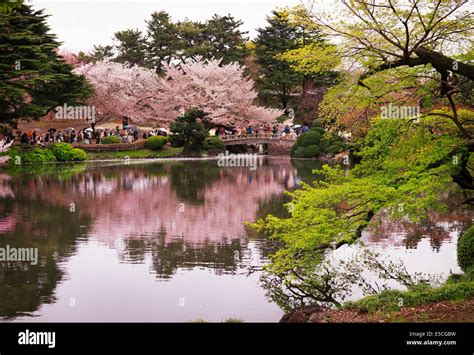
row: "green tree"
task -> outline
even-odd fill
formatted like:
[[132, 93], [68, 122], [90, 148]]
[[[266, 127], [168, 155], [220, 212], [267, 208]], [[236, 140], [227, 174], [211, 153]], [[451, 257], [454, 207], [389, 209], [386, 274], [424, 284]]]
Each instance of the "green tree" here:
[[91, 94], [92, 89], [84, 77], [73, 74], [72, 67], [64, 62], [57, 54], [59, 44], [51, 33], [46, 21], [47, 16], [43, 14], [43, 10], [35, 11], [29, 6], [23, 5], [8, 14], [0, 14], [0, 25], [1, 29], [0, 38], [0, 124], [15, 127], [20, 119], [37, 119], [45, 115], [57, 106], [66, 103], [70, 105], [83, 105], [84, 101]]
[[315, 27], [307, 26], [304, 22], [297, 20], [302, 18], [303, 14], [296, 15], [288, 9], [283, 9], [278, 11], [273, 11], [271, 16], [267, 18], [268, 26], [258, 29], [258, 35], [255, 41], [255, 48], [256, 62], [260, 65], [262, 74], [259, 83], [264, 97], [275, 97], [283, 109], [287, 108], [291, 93], [297, 86], [303, 84], [306, 74], [296, 70], [286, 60], [282, 60], [281, 55], [289, 51], [298, 49], [310, 44], [321, 42], [322, 38], [319, 30]]
[[205, 34], [209, 43], [210, 50], [206, 57], [209, 59], [213, 58], [218, 59], [222, 59], [222, 65], [228, 64], [234, 62], [238, 62], [243, 63], [244, 58], [249, 54], [246, 44], [247, 40], [246, 36], [248, 32], [243, 32], [239, 30], [243, 23], [242, 21], [236, 19], [230, 15], [224, 16], [214, 15], [211, 19], [206, 22]]
[[277, 56], [290, 50], [298, 48], [297, 33], [297, 29], [291, 25], [287, 17], [283, 14], [274, 10], [272, 16], [267, 18], [269, 25], [264, 28], [257, 29], [258, 35], [255, 41], [255, 48], [256, 62], [261, 67], [262, 75], [258, 82], [259, 85], [264, 94], [263, 97], [275, 97], [283, 109], [287, 108], [291, 93], [294, 87], [301, 82], [301, 74], [293, 70], [287, 62], [279, 60]]
[[148, 41], [147, 50], [147, 65], [156, 69], [157, 73], [162, 73], [162, 63], [170, 64], [170, 63], [176, 55], [179, 46], [176, 35], [177, 29], [175, 24], [171, 20], [169, 14], [163, 11], [155, 12], [151, 15], [151, 20], [147, 22], [147, 37]]
[[109, 45], [101, 46], [103, 45], [94, 45], [93, 48], [92, 52], [86, 54], [82, 52], [79, 53], [79, 59], [81, 59], [87, 62], [94, 62], [106, 60], [111, 60], [115, 55], [113, 46]]
[[131, 66], [136, 65], [142, 66], [145, 64], [146, 50], [146, 42], [141, 31], [128, 29], [128, 30], [121, 31], [114, 33], [114, 38], [117, 42], [116, 46], [117, 55], [114, 61], [121, 63], [127, 64]]
[[4, 1], [0, 2], [0, 13], [6, 13], [6, 14], [10, 13], [13, 9], [21, 7], [23, 3], [23, 0], [7, 0], [9, 1], [3, 0]]
[[203, 148], [205, 139], [209, 134], [208, 129], [210, 123], [208, 118], [208, 114], [196, 108], [192, 108], [181, 115], [170, 125], [170, 130], [174, 133], [180, 135], [184, 140], [184, 148], [183, 152], [186, 154], [199, 154]]
[[[382, 217], [394, 219], [408, 218], [415, 222], [423, 219], [430, 210], [449, 210], [441, 201], [441, 196], [448, 191], [462, 189], [464, 197], [454, 208], [474, 203], [472, 168], [474, 145], [473, 110], [459, 110], [455, 103], [459, 96], [459, 85], [473, 80], [474, 67], [467, 62], [458, 62], [447, 53], [463, 53], [464, 44], [473, 27], [473, 14], [460, 11], [467, 1], [415, 1], [406, 6], [396, 1], [386, 0], [376, 1], [355, 0], [340, 4], [346, 11], [331, 9], [333, 14], [340, 13], [340, 18], [317, 16], [318, 23], [332, 33], [344, 39], [340, 44], [341, 58], [357, 68], [356, 75], [345, 75], [345, 80], [326, 95], [322, 110], [331, 118], [328, 123], [338, 125], [345, 120], [343, 127], [349, 130], [362, 122], [364, 126], [363, 134], [352, 141], [358, 163], [349, 171], [325, 166], [317, 173], [325, 178], [290, 194], [293, 201], [288, 205], [291, 215], [288, 219], [268, 216], [253, 226], [281, 242], [283, 247], [273, 255], [268, 270], [278, 284], [304, 298], [316, 300], [321, 293], [321, 285], [329, 284], [330, 279], [315, 283], [315, 275], [324, 271], [321, 267], [327, 247], [337, 247], [357, 241], [368, 226], [376, 227]], [[417, 117], [385, 119], [379, 117], [380, 106], [389, 102], [420, 102], [425, 95], [430, 95], [441, 110], [426, 109]], [[305, 57], [300, 57], [301, 70], [306, 70]], [[441, 48], [452, 51], [443, 54]], [[363, 121], [356, 120], [359, 112]]]

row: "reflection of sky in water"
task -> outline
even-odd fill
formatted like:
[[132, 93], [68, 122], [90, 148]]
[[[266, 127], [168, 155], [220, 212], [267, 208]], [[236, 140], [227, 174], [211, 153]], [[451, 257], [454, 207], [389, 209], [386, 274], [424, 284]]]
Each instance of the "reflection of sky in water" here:
[[[248, 273], [249, 269], [266, 264], [268, 255], [275, 250], [273, 243], [248, 234], [243, 222], [261, 218], [270, 213], [281, 216], [286, 215], [282, 204], [288, 201], [285, 190], [294, 189], [299, 181], [312, 181], [311, 170], [316, 168], [315, 162], [276, 158], [260, 162], [256, 172], [245, 168], [217, 168], [215, 161], [199, 162], [180, 162], [100, 166], [91, 164], [70, 175], [53, 174], [36, 176], [21, 174], [11, 177], [5, 174], [0, 175], [0, 246], [4, 244], [38, 246], [44, 259], [42, 266], [19, 273], [0, 267], [0, 275], [5, 281], [0, 286], [0, 315], [7, 315], [18, 320], [57, 321], [189, 321], [201, 318], [210, 321], [220, 321], [231, 317], [251, 321], [278, 321], [283, 312], [265, 297], [265, 291], [258, 286], [259, 272]], [[364, 236], [364, 242], [385, 255], [404, 260], [409, 271], [436, 273], [440, 272], [459, 271], [453, 254], [458, 233], [472, 220], [472, 215], [465, 212], [452, 215], [432, 215], [426, 225], [418, 225], [382, 223], [377, 230]], [[70, 203], [75, 203], [75, 213], [69, 212]], [[16, 301], [19, 294], [24, 302]], [[34, 314], [33, 319], [24, 314]]]

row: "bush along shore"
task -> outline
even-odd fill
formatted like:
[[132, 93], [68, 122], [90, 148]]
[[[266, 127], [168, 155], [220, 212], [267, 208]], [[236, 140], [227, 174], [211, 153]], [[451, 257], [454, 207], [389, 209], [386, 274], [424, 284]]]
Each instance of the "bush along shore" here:
[[445, 282], [439, 287], [434, 287], [428, 284], [420, 283], [410, 286], [405, 291], [390, 289], [385, 290], [379, 293], [368, 295], [356, 301], [346, 302], [336, 309], [318, 305], [314, 305], [292, 310], [283, 316], [280, 322], [474, 322], [474, 226], [470, 226], [460, 237], [457, 246], [457, 254], [458, 264], [464, 273], [458, 274], [451, 274]]

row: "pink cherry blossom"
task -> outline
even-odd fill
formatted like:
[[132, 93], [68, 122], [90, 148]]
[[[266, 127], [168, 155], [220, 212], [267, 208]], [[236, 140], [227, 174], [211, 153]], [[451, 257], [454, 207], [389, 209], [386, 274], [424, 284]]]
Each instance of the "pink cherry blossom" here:
[[154, 126], [168, 126], [176, 117], [192, 107], [196, 107], [208, 113], [214, 125], [219, 125], [231, 127], [263, 123], [273, 123], [277, 117], [281, 115], [283, 111], [254, 105], [257, 95], [252, 80], [244, 75], [244, 69], [237, 64], [231, 64], [220, 66], [220, 61], [216, 60], [204, 61], [199, 59], [195, 61], [188, 61], [178, 67], [174, 65], [166, 65], [163, 77], [158, 77], [153, 70], [134, 66], [130, 67], [120, 64], [106, 61], [87, 64], [75, 69], [75, 73], [84, 75], [93, 85], [95, 89], [95, 95], [89, 100], [89, 104], [96, 107], [97, 121], [120, 117], [124, 115], [129, 116], [134, 124], [144, 124]]

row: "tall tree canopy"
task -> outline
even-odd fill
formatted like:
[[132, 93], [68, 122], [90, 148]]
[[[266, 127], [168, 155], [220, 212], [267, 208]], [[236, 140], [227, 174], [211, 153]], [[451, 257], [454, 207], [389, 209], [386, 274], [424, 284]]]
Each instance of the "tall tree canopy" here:
[[276, 98], [282, 109], [286, 109], [290, 99], [290, 95], [296, 86], [302, 84], [305, 75], [293, 69], [287, 61], [281, 60], [280, 56], [288, 51], [297, 49], [309, 44], [319, 42], [322, 40], [318, 29], [313, 26], [305, 26], [303, 22], [295, 21], [295, 15], [286, 9], [273, 11], [271, 16], [267, 18], [268, 26], [258, 29], [258, 35], [255, 41], [255, 48], [256, 62], [260, 65], [262, 74], [259, 83], [264, 94], [264, 96]]
[[173, 22], [169, 14], [163, 11], [152, 13], [150, 21], [146, 21], [147, 29], [145, 35], [137, 30], [126, 30], [117, 32], [114, 36], [116, 44], [114, 50], [115, 54], [112, 59], [108, 46], [99, 46], [88, 56], [91, 61], [107, 57], [114, 61], [130, 65], [137, 65], [155, 69], [157, 73], [162, 74], [164, 66], [176, 62], [182, 63], [199, 58], [220, 60], [223, 65], [235, 62], [242, 63], [248, 52], [245, 45], [247, 40], [246, 33], [240, 30], [242, 22], [229, 15], [223, 16], [215, 15], [205, 22], [193, 21], [187, 19], [177, 22]]
[[128, 29], [128, 30], [121, 31], [114, 33], [114, 39], [117, 43], [116, 45], [117, 55], [115, 59], [116, 62], [126, 64], [131, 66], [136, 65], [143, 66], [145, 63], [146, 50], [146, 46], [145, 39], [141, 31]]
[[70, 105], [80, 105], [91, 93], [91, 87], [84, 78], [72, 73], [72, 66], [64, 62], [57, 52], [59, 44], [56, 40], [54, 35], [49, 33], [50, 29], [46, 23], [46, 16], [42, 10], [34, 11], [30, 6], [22, 5], [8, 14], [0, 13], [0, 26], [2, 30], [0, 34], [0, 124], [5, 125], [10, 125], [15, 127], [20, 119], [37, 119], [45, 115], [55, 107], [66, 103]]
[[[269, 269], [273, 284], [291, 299], [304, 303], [328, 300], [330, 282], [322, 265], [326, 248], [356, 242], [368, 227], [375, 227], [384, 219], [408, 219], [419, 222], [431, 210], [447, 210], [474, 203], [473, 157], [474, 147], [474, 108], [456, 104], [472, 82], [472, 47], [473, 13], [462, 11], [468, 1], [434, 0], [351, 0], [342, 2], [329, 14], [313, 13], [317, 23], [331, 39], [337, 40], [340, 65], [347, 72], [341, 83], [328, 92], [321, 108], [328, 129], [344, 129], [352, 132], [352, 148], [356, 164], [350, 171], [326, 166], [319, 172], [323, 180], [307, 186], [291, 194], [293, 198], [289, 206], [290, 218], [267, 217], [254, 226], [282, 242], [283, 248], [273, 255]], [[380, 109], [388, 104], [422, 106], [421, 114], [411, 117], [383, 118]], [[293, 54], [292, 61], [295, 69], [304, 72], [312, 68], [303, 52]], [[441, 200], [446, 191], [457, 191], [462, 198], [455, 205], [447, 206]]]

